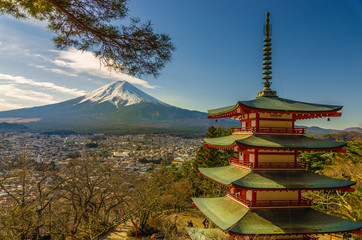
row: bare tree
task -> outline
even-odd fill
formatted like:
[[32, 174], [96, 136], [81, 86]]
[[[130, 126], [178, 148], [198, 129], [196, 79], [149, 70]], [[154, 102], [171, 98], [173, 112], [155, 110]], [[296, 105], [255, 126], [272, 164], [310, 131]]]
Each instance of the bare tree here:
[[20, 158], [12, 159], [3, 159], [3, 171], [0, 177], [0, 188], [3, 192], [2, 199], [2, 206], [0, 214], [0, 231], [4, 239], [26, 239], [29, 235], [36, 239], [45, 234], [51, 235], [51, 222], [48, 220], [51, 218], [49, 209], [57, 190], [64, 182], [51, 172], [47, 172], [40, 174], [35, 169], [35, 163], [28, 160], [25, 151]]
[[70, 235], [77, 236], [81, 236], [85, 235], [91, 238], [98, 235], [112, 226], [113, 221], [117, 214], [115, 210], [119, 209], [126, 198], [124, 189], [126, 186], [124, 183], [124, 175], [120, 172], [115, 170], [112, 163], [100, 162], [97, 157], [86, 157], [72, 160], [64, 171], [64, 175], [67, 180], [62, 190], [63, 192], [64, 205], [71, 214], [70, 222], [68, 223]]

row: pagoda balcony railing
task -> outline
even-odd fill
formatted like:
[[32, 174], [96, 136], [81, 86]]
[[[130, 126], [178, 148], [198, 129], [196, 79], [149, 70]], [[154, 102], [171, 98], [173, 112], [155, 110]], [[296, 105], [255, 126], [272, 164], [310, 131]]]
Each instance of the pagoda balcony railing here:
[[233, 194], [228, 194], [227, 196], [246, 205], [246, 206], [253, 207], [277, 207], [296, 206], [303, 206], [308, 207], [312, 205], [312, 201], [311, 200], [302, 198], [299, 202], [299, 200], [263, 200], [251, 201], [241, 196], [237, 196]]
[[255, 127], [245, 128], [238, 127], [234, 127], [233, 129], [232, 127], [232, 132], [235, 133], [248, 133], [252, 132], [251, 133], [255, 131]]
[[237, 134], [240, 133], [282, 133], [299, 134], [304, 135], [305, 133], [305, 129], [307, 128], [292, 128], [274, 127], [259, 127], [257, 130], [256, 127], [252, 127], [246, 128], [237, 127], [232, 129], [233, 133]]
[[243, 167], [250, 168], [250, 169], [254, 168], [254, 164], [250, 162], [243, 162], [241, 161], [237, 158], [229, 158], [229, 160], [230, 164], [231, 164]]
[[299, 200], [258, 200], [254, 202], [252, 202], [250, 206], [255, 207], [270, 207], [293, 206], [310, 206], [312, 205], [312, 201], [311, 200], [302, 198], [299, 202]]
[[233, 194], [228, 193], [230, 194], [227, 194], [228, 197], [235, 200], [240, 202], [247, 206], [250, 206], [252, 202], [244, 197], [241, 196], [237, 196]]
[[237, 158], [229, 158], [230, 165], [231, 164], [252, 169], [263, 168], [278, 168], [276, 169], [285, 168], [289, 168], [306, 169], [306, 163], [300, 163], [280, 162], [260, 162], [256, 164], [252, 162], [243, 162], [241, 161]]

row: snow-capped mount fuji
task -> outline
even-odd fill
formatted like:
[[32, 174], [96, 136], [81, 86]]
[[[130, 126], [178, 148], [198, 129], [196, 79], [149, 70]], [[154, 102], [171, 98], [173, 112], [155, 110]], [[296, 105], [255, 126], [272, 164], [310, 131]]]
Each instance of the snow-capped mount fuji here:
[[0, 123], [7, 119], [29, 119], [33, 120], [25, 125], [31, 128], [41, 129], [60, 129], [97, 130], [101, 129], [106, 130], [128, 129], [133, 128], [141, 129], [152, 128], [189, 128], [206, 129], [210, 122], [207, 118], [206, 113], [179, 108], [163, 102], [145, 93], [128, 82], [120, 81], [110, 83], [81, 97], [54, 104], [37, 107], [0, 112]]
[[108, 84], [96, 90], [91, 92], [84, 96], [84, 98], [78, 103], [81, 103], [89, 101], [94, 103], [98, 103], [109, 102], [113, 104], [117, 107], [124, 106], [129, 106], [134, 104], [138, 104], [142, 102], [161, 104], [169, 105], [147, 94], [125, 81], [116, 81]]

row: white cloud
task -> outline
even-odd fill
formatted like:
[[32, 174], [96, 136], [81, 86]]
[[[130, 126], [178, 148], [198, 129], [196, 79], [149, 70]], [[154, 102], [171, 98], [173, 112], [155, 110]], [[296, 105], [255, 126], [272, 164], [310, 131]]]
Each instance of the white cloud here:
[[0, 79], [6, 80], [18, 84], [26, 84], [32, 86], [48, 89], [62, 93], [77, 96], [81, 96], [86, 94], [86, 92], [85, 91], [72, 88], [68, 88], [60, 86], [55, 85], [54, 83], [48, 82], [39, 82], [20, 76], [15, 76], [4, 74], [0, 74]]
[[26, 106], [18, 104], [10, 103], [8, 101], [4, 99], [0, 99], [0, 111], [12, 110], [13, 109], [23, 108]]
[[30, 90], [24, 90], [20, 88], [14, 84], [7, 84], [9, 85], [2, 84], [0, 87], [0, 111], [4, 111], [7, 110], [20, 108], [29, 107], [36, 105], [52, 104], [56, 102], [53, 97], [53, 96], [46, 93]]
[[28, 107], [32, 107], [38, 105], [44, 105], [56, 103], [52, 95], [45, 93], [26, 89], [26, 90], [20, 88], [15, 84], [0, 84], [0, 111], [3, 111]]
[[35, 53], [30, 53], [30, 51], [26, 49], [25, 48], [24, 53], [25, 55], [33, 57], [41, 58], [41, 59], [46, 61], [47, 62], [51, 61], [49, 59], [49, 58], [37, 53], [33, 54]]
[[63, 70], [54, 68], [48, 68], [44, 66], [31, 64], [30, 65], [35, 67], [41, 69], [52, 72], [65, 75], [75, 77], [79, 76], [78, 75], [73, 73], [67, 72]]
[[13, 99], [17, 99], [23, 101], [28, 101], [41, 103], [48, 104], [55, 103], [53, 96], [48, 94], [31, 90], [24, 90], [19, 88], [15, 85], [13, 84], [9, 84], [11, 85], [1, 85], [0, 93], [1, 97], [5, 97]]
[[134, 77], [124, 73], [112, 72], [99, 61], [99, 59], [95, 58], [94, 54], [88, 51], [82, 51], [72, 48], [71, 48], [66, 51], [55, 51], [60, 55], [56, 60], [52, 61], [56, 65], [69, 68], [78, 73], [85, 73], [99, 77], [114, 80], [119, 80], [126, 81], [130, 83], [142, 86], [146, 88], [156, 88], [150, 85], [147, 81]]

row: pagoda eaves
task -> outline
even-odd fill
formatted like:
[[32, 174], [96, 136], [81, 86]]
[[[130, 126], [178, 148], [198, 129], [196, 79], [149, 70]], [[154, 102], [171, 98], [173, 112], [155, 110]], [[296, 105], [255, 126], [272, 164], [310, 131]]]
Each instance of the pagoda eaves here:
[[217, 148], [222, 149], [234, 149], [237, 147], [241, 149], [270, 149], [289, 150], [291, 149], [307, 151], [323, 151], [342, 152], [346, 152], [342, 148], [347, 144], [343, 142], [328, 141], [311, 138], [304, 136], [275, 135], [256, 134], [248, 135], [242, 135], [235, 134], [231, 135], [217, 138], [204, 138], [205, 146]]
[[204, 176], [215, 182], [219, 183], [226, 187], [238, 187], [247, 189], [264, 190], [320, 190], [337, 189], [341, 190], [356, 184], [356, 182], [352, 181], [337, 179], [328, 177], [314, 173], [303, 171], [254, 171], [231, 165], [228, 166], [211, 168], [199, 168], [200, 173]]

